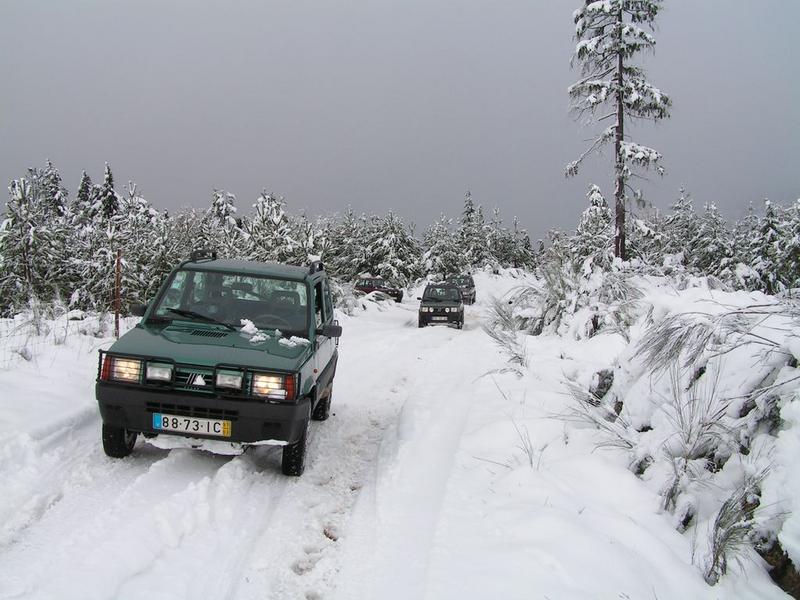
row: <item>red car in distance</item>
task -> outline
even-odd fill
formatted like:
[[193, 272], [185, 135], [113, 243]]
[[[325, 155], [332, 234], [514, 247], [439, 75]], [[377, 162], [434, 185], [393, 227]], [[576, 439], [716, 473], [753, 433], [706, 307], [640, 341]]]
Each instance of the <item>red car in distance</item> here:
[[397, 302], [401, 302], [403, 298], [403, 292], [401, 289], [392, 287], [385, 279], [376, 277], [364, 277], [357, 280], [354, 286], [355, 290], [362, 292], [366, 294], [376, 291], [383, 293], [391, 297]]

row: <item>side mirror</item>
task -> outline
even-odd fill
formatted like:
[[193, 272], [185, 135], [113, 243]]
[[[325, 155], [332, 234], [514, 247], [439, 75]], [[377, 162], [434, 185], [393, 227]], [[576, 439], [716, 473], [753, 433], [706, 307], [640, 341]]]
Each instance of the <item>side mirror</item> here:
[[143, 317], [146, 311], [148, 306], [145, 304], [136, 303], [131, 306], [131, 315], [139, 317]]
[[417, 300], [422, 300], [422, 298], [420, 297], [416, 297]]
[[339, 338], [342, 334], [342, 327], [337, 324], [326, 324], [321, 328], [316, 331], [320, 335], [331, 338]]

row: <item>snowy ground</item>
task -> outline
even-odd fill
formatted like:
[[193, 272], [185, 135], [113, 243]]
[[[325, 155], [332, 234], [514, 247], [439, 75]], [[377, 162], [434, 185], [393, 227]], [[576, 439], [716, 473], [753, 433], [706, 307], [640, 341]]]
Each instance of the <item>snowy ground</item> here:
[[596, 432], [552, 417], [563, 412], [568, 401], [562, 381], [604, 366], [624, 348], [619, 336], [598, 336], [581, 342], [552, 337], [531, 338], [530, 368], [523, 377], [503, 370], [507, 364], [481, 329], [483, 301], [517, 282], [483, 275], [478, 279], [479, 304], [468, 308], [465, 330], [416, 327], [416, 302], [372, 307], [358, 316], [341, 318], [344, 328], [331, 420], [313, 425], [309, 467], [299, 480], [279, 474], [280, 449], [260, 447], [235, 458], [188, 450], [162, 450], [139, 441], [134, 455], [121, 461], [106, 458], [100, 444], [100, 421], [93, 395], [98, 350], [112, 341], [73, 331], [58, 345], [52, 336], [31, 341], [32, 360], [15, 359], [6, 349], [0, 376], [0, 599], [361, 599], [664, 599], [784, 598], [759, 565], [750, 562], [712, 589], [692, 562], [692, 545], [659, 510], [659, 497], [628, 470], [625, 458], [609, 450], [596, 450]]

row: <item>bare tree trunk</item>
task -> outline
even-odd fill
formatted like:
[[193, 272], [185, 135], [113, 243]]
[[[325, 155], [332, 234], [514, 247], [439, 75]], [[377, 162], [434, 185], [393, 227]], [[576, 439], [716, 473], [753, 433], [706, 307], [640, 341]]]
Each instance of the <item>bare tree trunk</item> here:
[[[623, 78], [623, 55], [621, 49], [618, 54], [617, 74], [617, 118], [615, 142], [615, 172], [616, 176], [615, 199], [615, 227], [614, 250], [616, 256], [626, 261], [625, 216], [626, 218], [625, 193], [624, 160], [622, 154], [622, 144], [624, 137], [624, 129]], [[621, 4], [618, 15], [618, 34], [621, 47], [622, 41], [623, 13]]]

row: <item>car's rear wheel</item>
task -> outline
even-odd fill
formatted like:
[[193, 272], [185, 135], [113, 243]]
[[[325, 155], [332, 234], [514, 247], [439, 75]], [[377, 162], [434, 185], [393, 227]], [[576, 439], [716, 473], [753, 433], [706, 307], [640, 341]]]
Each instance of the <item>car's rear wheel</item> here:
[[319, 421], [324, 421], [328, 419], [330, 415], [330, 409], [332, 397], [332, 388], [333, 384], [331, 383], [326, 390], [324, 395], [318, 402], [311, 416], [312, 420]]
[[303, 474], [305, 467], [308, 437], [311, 419], [309, 414], [302, 432], [300, 439], [294, 443], [284, 446], [282, 454], [282, 474], [289, 476], [299, 476]]
[[115, 458], [124, 458], [131, 454], [135, 444], [137, 436], [137, 432], [130, 432], [124, 428], [111, 426], [104, 424], [102, 426], [102, 439], [104, 452], [107, 456]]

